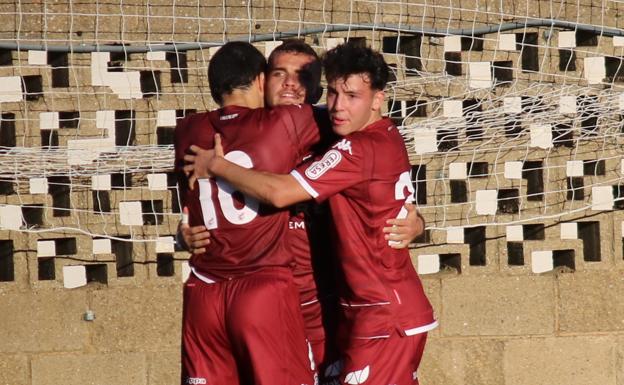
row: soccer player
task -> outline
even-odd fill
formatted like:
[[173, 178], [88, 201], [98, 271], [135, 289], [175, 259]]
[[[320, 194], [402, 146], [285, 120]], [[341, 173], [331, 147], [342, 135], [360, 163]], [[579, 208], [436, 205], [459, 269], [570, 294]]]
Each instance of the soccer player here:
[[[189, 209], [189, 222], [192, 227], [202, 223], [214, 234], [204, 253], [196, 253], [190, 258], [191, 275], [184, 286], [182, 343], [182, 384], [311, 385], [315, 382], [314, 365], [304, 331], [298, 296], [292, 277], [293, 255], [286, 241], [289, 211], [279, 210], [242, 195], [225, 182], [205, 179], [198, 182], [182, 193], [183, 202]], [[211, 94], [221, 108], [211, 112], [191, 115], [178, 124], [175, 134], [176, 169], [180, 172], [185, 154], [191, 145], [212, 147], [214, 134], [218, 133], [235, 149], [227, 158], [246, 167], [259, 167], [276, 172], [287, 172], [308, 152], [311, 145], [319, 140], [319, 129], [310, 106], [282, 106], [267, 110], [263, 110], [266, 62], [263, 55], [249, 43], [232, 42], [224, 45], [211, 59], [208, 72]], [[188, 185], [185, 179], [179, 186]], [[273, 150], [279, 143], [279, 151]]]
[[327, 102], [333, 130], [343, 138], [312, 163], [299, 166], [289, 174], [250, 170], [239, 167], [223, 158], [218, 139], [215, 151], [193, 147], [186, 160], [185, 172], [194, 174], [191, 178], [213, 175], [232, 184], [245, 194], [278, 207], [282, 207], [313, 198], [318, 201], [329, 200], [335, 231], [335, 238], [341, 274], [340, 301], [342, 306], [341, 335], [345, 337], [342, 348], [344, 358], [341, 381], [346, 384], [418, 384], [417, 371], [424, 349], [427, 333], [438, 325], [407, 250], [391, 248], [382, 234], [384, 219], [392, 215], [405, 216], [404, 201], [412, 199], [413, 189], [409, 174], [410, 166], [402, 137], [390, 120], [382, 117], [381, 112], [389, 70], [382, 56], [368, 48], [347, 43], [327, 52], [324, 63], [328, 85]]
[[[310, 343], [319, 372], [321, 383], [330, 381], [325, 375], [326, 367], [338, 358], [334, 344], [335, 339], [336, 305], [331, 251], [329, 246], [326, 217], [330, 214], [325, 210], [326, 205], [315, 205], [308, 202], [290, 207], [291, 216], [288, 227], [289, 239], [295, 259], [294, 280], [299, 291], [301, 308], [307, 337]], [[321, 63], [315, 51], [307, 44], [299, 40], [287, 40], [281, 45], [275, 48], [269, 57], [265, 86], [265, 101], [267, 106], [310, 103], [316, 103], [321, 96], [322, 90], [320, 85]], [[392, 220], [390, 225], [396, 225], [393, 231], [404, 246], [422, 231], [423, 225], [412, 206], [410, 220]], [[204, 226], [191, 227], [187, 225], [180, 227], [185, 243], [193, 248], [193, 252], [202, 253], [210, 242], [210, 236]], [[385, 231], [390, 231], [392, 227], [387, 227]]]

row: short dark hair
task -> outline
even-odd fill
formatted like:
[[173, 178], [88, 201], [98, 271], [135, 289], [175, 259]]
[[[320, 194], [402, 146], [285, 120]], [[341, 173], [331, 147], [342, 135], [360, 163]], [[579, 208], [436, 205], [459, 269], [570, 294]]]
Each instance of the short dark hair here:
[[368, 47], [362, 46], [360, 42], [350, 41], [346, 43], [341, 44], [326, 52], [323, 61], [326, 79], [328, 83], [338, 79], [345, 79], [351, 75], [358, 74], [366, 74], [369, 78], [371, 88], [377, 90], [384, 90], [389, 78], [389, 68], [382, 55]]
[[279, 54], [286, 53], [301, 54], [309, 56], [314, 59], [300, 71], [300, 81], [306, 89], [306, 98], [304, 102], [314, 104], [319, 100], [322, 94], [322, 88], [320, 84], [322, 72], [322, 66], [321, 61], [317, 53], [310, 45], [299, 39], [288, 39], [274, 49], [269, 56], [268, 61], [268, 66], [267, 71], [272, 71], [275, 59]]
[[208, 74], [209, 84], [212, 97], [218, 104], [222, 104], [223, 100], [223, 96], [232, 92], [236, 89], [247, 89], [259, 74], [266, 72], [266, 60], [263, 54], [255, 47], [251, 43], [235, 41], [226, 43], [214, 54], [209, 63]]

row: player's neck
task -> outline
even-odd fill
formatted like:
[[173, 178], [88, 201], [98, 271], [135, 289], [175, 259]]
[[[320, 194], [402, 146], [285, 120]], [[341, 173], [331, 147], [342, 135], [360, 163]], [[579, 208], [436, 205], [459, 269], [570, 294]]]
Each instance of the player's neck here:
[[373, 112], [370, 117], [370, 118], [366, 124], [362, 127], [362, 131], [363, 130], [376, 123], [383, 119], [383, 116], [378, 112]]
[[250, 90], [235, 90], [229, 94], [223, 96], [223, 100], [222, 107], [233, 106], [237, 106], [251, 108], [259, 108], [264, 107], [264, 101], [262, 96]]

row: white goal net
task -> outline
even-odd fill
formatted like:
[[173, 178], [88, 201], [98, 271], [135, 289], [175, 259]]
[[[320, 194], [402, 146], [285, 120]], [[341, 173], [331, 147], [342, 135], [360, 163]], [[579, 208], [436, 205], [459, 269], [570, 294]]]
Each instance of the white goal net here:
[[57, 280], [56, 271], [80, 267], [88, 280], [106, 281], [135, 275], [136, 263], [155, 264], [145, 275], [180, 275], [173, 240], [180, 213], [178, 191], [172, 171], [173, 157], [172, 139], [176, 121], [190, 113], [215, 108], [208, 91], [207, 66], [215, 47], [233, 38], [252, 42], [268, 54], [282, 38], [302, 38], [320, 52], [352, 38], [383, 52], [395, 75], [387, 91], [386, 113], [400, 125], [412, 163], [417, 205], [427, 220], [427, 233], [412, 246], [420, 273], [487, 268], [538, 273], [558, 268], [581, 269], [595, 263], [621, 266], [624, 198], [622, 145], [624, 97], [624, 31], [621, 27], [624, 5], [617, 1], [380, 1], [276, 0], [231, 2], [130, 0], [52, 1], [4, 1], [0, 8], [0, 241], [0, 280], [13, 281], [16, 256], [23, 254], [38, 261], [40, 280]]

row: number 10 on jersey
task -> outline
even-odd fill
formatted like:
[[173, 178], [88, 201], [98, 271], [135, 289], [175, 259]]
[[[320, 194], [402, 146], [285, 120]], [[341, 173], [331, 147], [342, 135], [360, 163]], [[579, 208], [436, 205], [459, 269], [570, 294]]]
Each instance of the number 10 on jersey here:
[[[216, 210], [216, 205], [218, 204], [225, 219], [231, 224], [240, 225], [251, 222], [257, 215], [259, 203], [256, 199], [243, 195], [244, 203], [243, 208], [237, 208], [234, 201], [233, 194], [237, 191], [228, 183], [216, 177], [217, 196], [215, 201], [212, 196], [213, 179], [199, 179], [199, 196], [204, 223], [207, 229], [215, 229], [219, 227], [219, 222]], [[253, 168], [253, 162], [249, 155], [239, 150], [230, 152], [224, 156], [224, 158], [242, 167], [249, 168]]]

